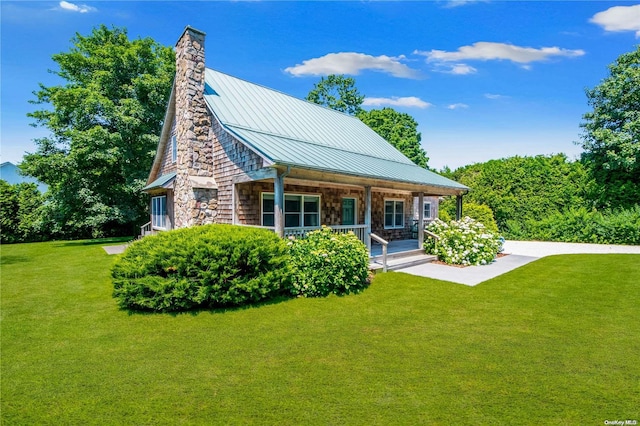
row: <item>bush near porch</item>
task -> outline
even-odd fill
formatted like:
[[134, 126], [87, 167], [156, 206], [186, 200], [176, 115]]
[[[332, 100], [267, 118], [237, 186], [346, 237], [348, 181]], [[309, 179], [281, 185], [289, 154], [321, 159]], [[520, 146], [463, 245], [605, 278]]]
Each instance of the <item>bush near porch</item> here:
[[323, 297], [332, 293], [339, 295], [359, 292], [368, 286], [369, 264], [369, 259], [366, 247], [353, 233], [340, 234], [334, 233], [329, 227], [324, 226], [320, 229], [309, 233], [303, 239], [292, 239], [287, 243], [289, 247], [293, 272], [291, 284], [291, 293], [296, 296], [313, 297]]
[[120, 307], [137, 310], [170, 311], [180, 311], [198, 308], [210, 308], [241, 305], [263, 301], [282, 294], [290, 279], [289, 256], [284, 241], [269, 230], [218, 224], [174, 230], [147, 237], [131, 245], [115, 264], [112, 270], [114, 289], [113, 295], [117, 300]]
[[368, 284], [368, 254], [365, 246], [353, 233], [335, 234], [327, 226], [300, 239], [282, 240], [272, 230], [219, 224], [201, 226], [164, 232], [135, 242], [116, 262], [112, 270], [114, 297], [121, 308], [162, 312], [181, 311], [253, 304], [278, 297], [324, 297], [330, 294], [340, 295], [361, 292]]
[[461, 220], [447, 223], [437, 219], [428, 225], [427, 230], [435, 234], [440, 238], [436, 241], [430, 238], [425, 241], [425, 249], [427, 253], [437, 255], [439, 260], [449, 264], [470, 265], [484, 265], [493, 261], [502, 247], [498, 236], [490, 231], [481, 223], [469, 217], [465, 217]]

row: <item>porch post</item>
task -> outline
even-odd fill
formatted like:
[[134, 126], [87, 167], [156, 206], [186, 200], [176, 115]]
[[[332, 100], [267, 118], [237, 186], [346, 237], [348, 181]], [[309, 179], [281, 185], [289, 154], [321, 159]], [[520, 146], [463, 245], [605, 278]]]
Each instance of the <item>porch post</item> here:
[[275, 231], [278, 236], [282, 238], [284, 237], [284, 219], [283, 215], [284, 197], [284, 174], [277, 173], [274, 179], [274, 221]]
[[461, 220], [462, 216], [463, 205], [462, 200], [462, 195], [457, 195], [456, 200], [456, 220]]
[[370, 255], [371, 252], [371, 238], [370, 233], [372, 232], [371, 223], [371, 186], [365, 186], [365, 209], [364, 224], [366, 225], [365, 234], [365, 239], [367, 250]]
[[235, 225], [237, 224], [237, 204], [236, 206], [237, 200], [237, 188], [236, 183], [232, 183], [232, 224]]
[[424, 193], [420, 192], [418, 195], [418, 229], [417, 229], [418, 247], [419, 249], [423, 249], [424, 245]]

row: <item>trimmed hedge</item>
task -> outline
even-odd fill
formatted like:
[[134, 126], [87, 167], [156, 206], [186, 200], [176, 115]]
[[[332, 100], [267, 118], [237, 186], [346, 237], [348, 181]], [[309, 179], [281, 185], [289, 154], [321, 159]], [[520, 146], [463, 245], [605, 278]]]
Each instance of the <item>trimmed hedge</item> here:
[[324, 226], [319, 230], [308, 233], [305, 238], [297, 239], [291, 239], [288, 243], [291, 255], [291, 264], [294, 271], [290, 289], [291, 293], [296, 296], [313, 297], [323, 297], [332, 293], [339, 295], [359, 292], [368, 286], [369, 258], [365, 245], [352, 233], [341, 234], [333, 233], [329, 227]]
[[158, 311], [179, 311], [200, 308], [235, 306], [263, 301], [281, 295], [289, 285], [291, 272], [286, 243], [270, 230], [219, 224], [194, 227], [164, 232], [133, 243], [116, 262], [112, 270], [114, 289], [113, 295], [121, 308]]
[[507, 221], [510, 237], [514, 238], [551, 241], [614, 244], [640, 245], [640, 205], [629, 209], [600, 212], [584, 208], [570, 209], [561, 213], [555, 213], [540, 220], [529, 220], [523, 225], [513, 221]]

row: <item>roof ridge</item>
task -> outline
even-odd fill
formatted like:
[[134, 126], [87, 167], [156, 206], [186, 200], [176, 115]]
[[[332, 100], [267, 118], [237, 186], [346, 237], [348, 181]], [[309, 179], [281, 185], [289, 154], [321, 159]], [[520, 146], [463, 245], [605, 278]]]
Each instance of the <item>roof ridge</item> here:
[[361, 155], [370, 158], [381, 159], [405, 166], [414, 166], [421, 168], [421, 167], [412, 162], [404, 163], [392, 159], [376, 156], [358, 151], [353, 151], [337, 147], [324, 144], [314, 141], [296, 138], [293, 137], [256, 129], [240, 125], [223, 123], [222, 124], [225, 128], [229, 127], [236, 128], [262, 134], [281, 138], [304, 143], [307, 143], [311, 145], [332, 149], [338, 151]]

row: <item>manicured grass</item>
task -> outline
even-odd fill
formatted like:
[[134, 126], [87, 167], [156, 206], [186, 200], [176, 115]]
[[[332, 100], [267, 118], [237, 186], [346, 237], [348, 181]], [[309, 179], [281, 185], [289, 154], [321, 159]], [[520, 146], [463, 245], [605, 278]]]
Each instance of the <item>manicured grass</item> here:
[[298, 299], [237, 310], [180, 314], [133, 314], [116, 309], [108, 272], [114, 258], [107, 256], [99, 245], [56, 242], [2, 246], [1, 424], [279, 424], [603, 424], [604, 420], [640, 419], [640, 255], [575, 255], [544, 258], [474, 288], [397, 273], [380, 274], [363, 294], [322, 299]]

